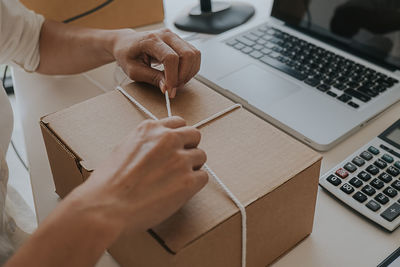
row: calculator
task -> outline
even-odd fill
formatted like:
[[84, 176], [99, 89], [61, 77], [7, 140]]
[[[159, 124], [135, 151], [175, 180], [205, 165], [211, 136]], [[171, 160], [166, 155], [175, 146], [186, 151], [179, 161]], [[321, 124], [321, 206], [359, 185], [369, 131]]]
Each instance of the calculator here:
[[381, 134], [349, 156], [342, 162], [320, 177], [319, 184], [337, 198], [358, 212], [389, 231], [395, 230], [400, 224], [400, 119]]

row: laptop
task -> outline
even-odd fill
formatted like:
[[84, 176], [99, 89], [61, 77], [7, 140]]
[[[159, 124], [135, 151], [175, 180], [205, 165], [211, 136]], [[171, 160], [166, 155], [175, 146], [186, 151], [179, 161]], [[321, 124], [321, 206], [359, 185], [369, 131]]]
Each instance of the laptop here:
[[400, 65], [400, 1], [379, 0], [277, 0], [273, 2], [271, 14], [263, 23], [254, 27], [244, 26], [197, 45], [202, 53], [202, 65], [198, 78], [226, 96], [239, 103], [260, 117], [270, 122], [303, 142], [320, 151], [328, 150], [365, 125], [380, 113], [400, 99], [399, 71]]

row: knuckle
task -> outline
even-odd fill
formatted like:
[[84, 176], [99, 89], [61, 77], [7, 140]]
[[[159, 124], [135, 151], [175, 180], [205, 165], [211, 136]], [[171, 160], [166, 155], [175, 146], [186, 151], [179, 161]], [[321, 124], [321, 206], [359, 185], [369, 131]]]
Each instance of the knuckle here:
[[205, 151], [201, 149], [199, 149], [201, 157], [202, 157], [203, 165], [207, 160], [207, 155]]
[[174, 116], [170, 118], [177, 121], [176, 122], [185, 126], [186, 126], [186, 121], [181, 117], [177, 116]]
[[151, 41], [158, 40], [159, 39], [157, 35], [156, 34], [151, 32], [152, 33], [148, 33], [146, 37], [147, 40], [153, 40]]
[[196, 57], [196, 55], [195, 51], [191, 50], [187, 50], [183, 52], [182, 55], [183, 58], [187, 58], [190, 59]]
[[155, 73], [152, 73], [150, 78], [152, 82], [152, 84], [157, 85], [159, 84], [160, 80], [160, 76], [157, 72], [153, 72]]
[[200, 50], [196, 49], [194, 49], [195, 56], [200, 58], [201, 57], [201, 53]]
[[166, 28], [162, 29], [159, 31], [162, 33], [169, 34], [173, 32], [169, 29], [167, 28]]
[[178, 63], [179, 59], [179, 57], [176, 53], [172, 52], [171, 52], [165, 55], [165, 61], [167, 62], [174, 63]]
[[153, 120], [150, 120], [148, 119], [143, 121], [138, 125], [138, 129], [143, 130], [147, 130], [153, 127], [155, 123]]
[[170, 129], [166, 129], [162, 134], [161, 139], [164, 143], [170, 144], [172, 146], [176, 146], [180, 144], [180, 141], [178, 137], [178, 134], [174, 131]]
[[194, 187], [195, 183], [195, 177], [193, 175], [189, 174], [182, 176], [182, 186], [184, 189], [188, 189]]
[[203, 186], [208, 183], [209, 179], [209, 176], [207, 172], [205, 171], [201, 171], [201, 173], [200, 178], [203, 185]]

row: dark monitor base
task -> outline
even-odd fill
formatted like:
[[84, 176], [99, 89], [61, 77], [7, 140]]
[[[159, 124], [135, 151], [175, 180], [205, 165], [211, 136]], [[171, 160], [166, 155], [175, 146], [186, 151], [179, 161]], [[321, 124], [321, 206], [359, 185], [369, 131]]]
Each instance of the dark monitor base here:
[[218, 34], [238, 26], [248, 21], [255, 13], [254, 8], [250, 5], [242, 3], [234, 3], [214, 2], [213, 12], [201, 12], [199, 6], [195, 7], [189, 14], [178, 18], [175, 23], [175, 26], [179, 29], [186, 31], [213, 34]]

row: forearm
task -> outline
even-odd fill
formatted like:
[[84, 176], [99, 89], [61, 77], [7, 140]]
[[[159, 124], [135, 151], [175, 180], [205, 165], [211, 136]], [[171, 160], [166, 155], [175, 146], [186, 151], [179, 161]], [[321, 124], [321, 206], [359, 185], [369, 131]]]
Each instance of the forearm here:
[[73, 74], [83, 72], [97, 67], [115, 60], [112, 51], [115, 40], [118, 35], [131, 30], [104, 30], [83, 28], [47, 20], [46, 20], [42, 27], [39, 44], [40, 46], [40, 63], [37, 72], [45, 74]]
[[85, 206], [80, 200], [68, 198], [59, 205], [59, 206], [39, 227], [29, 240], [24, 244], [10, 260], [6, 266], [30, 266], [34, 267], [38, 266], [94, 266], [104, 252], [118, 236], [120, 229], [113, 227], [111, 219], [102, 217], [102, 212], [90, 212], [80, 207]]

